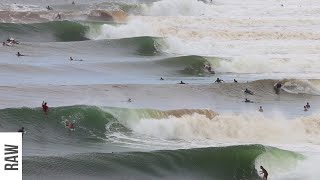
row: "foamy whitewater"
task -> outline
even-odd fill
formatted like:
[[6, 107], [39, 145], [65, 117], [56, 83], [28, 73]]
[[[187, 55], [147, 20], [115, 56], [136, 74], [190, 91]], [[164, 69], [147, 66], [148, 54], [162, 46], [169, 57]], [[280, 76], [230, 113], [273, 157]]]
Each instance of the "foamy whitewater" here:
[[[0, 5], [0, 36], [3, 44], [0, 48], [0, 132], [15, 132], [23, 126], [27, 132], [23, 139], [23, 179], [75, 179], [79, 180], [86, 179], [216, 179], [220, 180], [239, 179], [261, 179], [260, 166], [264, 167], [269, 173], [268, 179], [285, 180], [317, 180], [320, 175], [318, 168], [320, 164], [320, 55], [320, 22], [319, 18], [320, 4], [314, 0], [305, 1], [247, 0], [137, 0], [79, 0], [75, 1], [55, 0], [40, 1], [36, 0], [1, 0]], [[48, 114], [43, 113], [41, 106], [42, 101], [48, 102], [49, 108]], [[75, 131], [70, 131], [65, 125], [66, 120], [75, 123]], [[217, 78], [225, 80], [221, 83], [214, 83]], [[305, 111], [304, 107], [308, 103], [312, 106]], [[13, 37], [18, 43], [8, 42]], [[244, 93], [247, 88], [254, 94]], [[264, 112], [257, 111], [261, 105]], [[245, 98], [253, 102], [245, 103]], [[25, 56], [16, 56], [18, 52]]]

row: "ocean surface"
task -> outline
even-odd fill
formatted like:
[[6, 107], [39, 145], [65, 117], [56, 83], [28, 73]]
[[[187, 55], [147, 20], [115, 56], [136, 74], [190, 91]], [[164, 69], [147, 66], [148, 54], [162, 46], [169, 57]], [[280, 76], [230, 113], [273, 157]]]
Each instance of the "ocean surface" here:
[[[23, 126], [26, 131], [23, 140], [23, 180], [43, 180], [162, 179], [177, 179], [252, 180], [261, 179], [260, 166], [264, 166], [271, 180], [319, 180], [320, 168], [320, 21], [319, 17], [320, 7], [319, 1], [313, 0], [301, 1], [263, 0], [159, 0], [76, 0], [74, 5], [70, 0], [0, 0], [0, 31], [1, 43], [12, 37], [20, 43], [0, 46], [0, 132], [16, 131]], [[43, 114], [41, 106], [42, 101], [48, 102], [49, 110], [48, 115]], [[70, 131], [64, 126], [66, 121], [74, 122], [76, 131]], [[308, 101], [311, 106], [307, 112], [303, 109]], [[253, 95], [243, 93], [246, 88], [253, 91]], [[224, 83], [214, 83], [217, 78], [223, 79]], [[281, 88], [275, 91], [274, 86], [281, 83]], [[244, 103], [246, 97], [254, 103]], [[265, 112], [257, 111], [261, 105]], [[26, 56], [18, 57], [17, 51]], [[46, 10], [47, 5], [53, 10]], [[182, 80], [185, 84], [178, 84]]]

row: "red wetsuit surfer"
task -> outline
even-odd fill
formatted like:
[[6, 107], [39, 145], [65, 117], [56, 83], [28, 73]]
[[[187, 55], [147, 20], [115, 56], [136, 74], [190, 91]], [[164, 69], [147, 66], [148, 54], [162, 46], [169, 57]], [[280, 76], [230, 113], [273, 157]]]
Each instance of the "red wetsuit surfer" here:
[[45, 113], [46, 115], [48, 111], [48, 109], [47, 102], [44, 102], [43, 100], [42, 106], [43, 110]]

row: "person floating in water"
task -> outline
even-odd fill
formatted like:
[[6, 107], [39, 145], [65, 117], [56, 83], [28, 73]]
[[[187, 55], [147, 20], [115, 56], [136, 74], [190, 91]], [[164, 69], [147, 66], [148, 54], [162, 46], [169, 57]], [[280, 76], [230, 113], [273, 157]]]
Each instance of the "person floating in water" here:
[[182, 81], [179, 83], [177, 84], [187, 84]]
[[239, 82], [235, 79], [234, 78], [234, 83], [238, 83]]
[[267, 180], [268, 176], [268, 172], [266, 170], [263, 166], [260, 166], [261, 169], [260, 174], [263, 174], [263, 180]]
[[72, 0], [72, 4], [75, 4], [74, 0], [73, 2]]
[[253, 95], [254, 93], [246, 88], [244, 92], [248, 94]]
[[47, 10], [53, 10], [52, 7], [48, 6], [47, 7], [46, 6]]
[[129, 97], [128, 102], [132, 102], [132, 99], [130, 98]]
[[308, 110], [310, 107], [310, 105], [308, 101], [306, 107]]
[[217, 78], [215, 82], [216, 83], [220, 83], [225, 82], [221, 79]]
[[246, 98], [244, 102], [248, 103], [252, 103], [254, 102]]
[[304, 107], [304, 111], [308, 111], [307, 107], [305, 105]]
[[44, 102], [43, 100], [42, 105], [43, 111], [46, 115], [48, 113], [48, 109], [47, 102]]
[[71, 61], [75, 60], [71, 57], [68, 59]]
[[160, 80], [164, 80], [161, 76]]
[[19, 57], [22, 56], [26, 56], [24, 55], [19, 52], [18, 51], [16, 55]]
[[261, 107], [260, 105], [259, 112], [263, 112], [263, 110], [262, 105]]
[[22, 134], [22, 138], [24, 134], [25, 133], [24, 128], [23, 126], [22, 128], [17, 131], [17, 132], [21, 132]]

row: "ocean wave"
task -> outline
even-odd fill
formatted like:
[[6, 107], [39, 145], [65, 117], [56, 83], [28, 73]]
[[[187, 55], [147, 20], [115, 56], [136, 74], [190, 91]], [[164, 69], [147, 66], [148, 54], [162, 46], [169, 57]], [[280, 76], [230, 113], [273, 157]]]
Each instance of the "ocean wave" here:
[[[210, 110], [205, 109], [201, 110], [186, 109], [165, 111], [145, 109], [101, 108], [86, 106], [73, 106], [69, 107], [63, 107], [51, 108], [48, 116], [44, 115], [40, 109], [31, 109], [27, 108], [17, 109], [5, 109], [0, 111], [2, 115], [0, 127], [1, 131], [11, 131], [24, 125], [28, 132], [29, 140], [46, 140], [48, 142], [56, 143], [63, 138], [63, 142], [69, 139], [65, 135], [64, 121], [68, 120], [75, 122], [77, 129], [74, 138], [78, 138], [85, 142], [91, 137], [96, 141], [115, 135], [114, 133], [119, 133], [125, 136], [131, 136], [131, 133], [162, 139], [191, 141], [196, 140], [206, 141], [207, 140], [219, 142], [219, 141], [245, 143], [281, 143], [292, 144], [304, 142], [308, 142], [314, 144], [319, 144], [320, 133], [319, 132], [319, 114], [314, 114], [310, 116], [293, 119], [287, 119], [281, 116], [267, 117], [260, 113], [238, 114], [218, 114]], [[38, 133], [40, 126], [44, 128], [39, 131], [47, 132], [51, 131], [56, 135], [48, 134]], [[264, 125], [268, 122], [268, 126]]]
[[[24, 162], [23, 175], [26, 179], [30, 178], [41, 177], [42, 173], [46, 171], [46, 177], [52, 179], [67, 177], [72, 179], [88, 177], [91, 179], [100, 179], [104, 177], [115, 179], [150, 179], [172, 179], [170, 178], [179, 179], [259, 179], [257, 166], [263, 165], [269, 172], [270, 176], [275, 177], [276, 174], [283, 174], [285, 170], [294, 168], [304, 157], [300, 154], [271, 147], [259, 145], [242, 145], [237, 146], [180, 150], [173, 150], [146, 152], [104, 153], [97, 153], [75, 154], [63, 157], [40, 157], [38, 156], [24, 157]], [[63, 174], [57, 175], [63, 171]], [[268, 156], [267, 159], [262, 158]], [[69, 171], [65, 172], [66, 168]]]
[[78, 41], [89, 40], [86, 37], [86, 33], [90, 27], [76, 22], [64, 21], [56, 21], [54, 22], [41, 23], [31, 24], [23, 24], [1, 23], [0, 26], [0, 31], [3, 36], [8, 38], [12, 37], [20, 41], [38, 42], [65, 41]]

